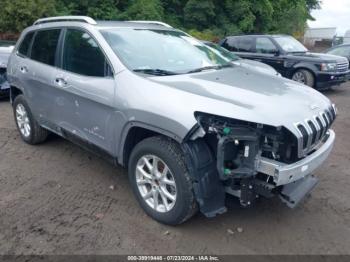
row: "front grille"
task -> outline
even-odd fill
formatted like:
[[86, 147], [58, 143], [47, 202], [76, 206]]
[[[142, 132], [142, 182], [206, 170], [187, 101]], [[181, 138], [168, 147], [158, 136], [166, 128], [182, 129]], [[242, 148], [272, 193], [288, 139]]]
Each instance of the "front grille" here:
[[341, 62], [337, 63], [337, 72], [347, 72], [345, 71], [349, 70], [349, 62], [347, 61], [343, 61], [345, 62]]
[[336, 117], [336, 112], [333, 106], [326, 110], [316, 115], [309, 119], [307, 119], [303, 122], [295, 124], [300, 135], [298, 138], [298, 153], [299, 157], [303, 157], [315, 148], [324, 137], [334, 121]]

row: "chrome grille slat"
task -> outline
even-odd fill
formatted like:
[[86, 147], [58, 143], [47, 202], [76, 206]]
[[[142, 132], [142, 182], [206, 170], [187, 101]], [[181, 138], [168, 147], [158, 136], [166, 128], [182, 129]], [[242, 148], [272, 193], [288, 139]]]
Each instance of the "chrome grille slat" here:
[[308, 120], [305, 121], [306, 124], [304, 125], [307, 131], [308, 136], [307, 137], [307, 148], [310, 148], [312, 143], [312, 134], [313, 132], [311, 128], [308, 123]]
[[299, 134], [298, 139], [298, 153], [299, 157], [303, 157], [306, 155], [316, 147], [326, 134], [329, 128], [330, 128], [336, 117], [336, 110], [334, 106], [333, 106], [321, 112], [317, 115], [315, 115], [309, 119], [305, 119], [303, 122], [295, 123], [295, 127], [297, 128]]
[[347, 61], [343, 61], [345, 62], [341, 62], [337, 63], [337, 72], [346, 72], [349, 68], [349, 62]]
[[319, 123], [317, 119], [319, 117], [315, 116], [314, 117], [314, 122], [316, 129], [317, 133], [315, 141], [316, 140], [317, 142], [320, 138], [321, 136], [322, 138], [322, 129], [320, 125], [320, 121]]

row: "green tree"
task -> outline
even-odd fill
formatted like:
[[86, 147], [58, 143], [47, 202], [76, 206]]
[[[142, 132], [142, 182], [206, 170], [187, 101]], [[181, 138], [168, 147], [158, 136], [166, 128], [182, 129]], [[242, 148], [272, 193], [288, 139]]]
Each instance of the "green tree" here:
[[129, 20], [157, 20], [162, 21], [164, 16], [164, 10], [160, 0], [134, 0], [121, 17], [122, 19]]
[[184, 9], [184, 18], [185, 26], [191, 28], [196, 28], [202, 30], [211, 26], [212, 23], [214, 23], [215, 15], [215, 6], [213, 0], [189, 0], [185, 6]]
[[222, 37], [226, 35], [250, 33], [282, 33], [298, 35], [303, 35], [307, 19], [312, 19], [310, 14], [312, 10], [320, 7], [320, 0], [74, 0], [1, 0], [0, 19], [0, 32], [20, 32], [37, 18], [56, 15], [87, 15], [96, 19], [107, 20], [157, 20], [164, 21], [178, 28], [189, 31], [202, 38]]
[[39, 18], [44, 17], [51, 16], [56, 14], [55, 4], [55, 0], [1, 0], [0, 17], [0, 32], [20, 32], [26, 27], [30, 25]]

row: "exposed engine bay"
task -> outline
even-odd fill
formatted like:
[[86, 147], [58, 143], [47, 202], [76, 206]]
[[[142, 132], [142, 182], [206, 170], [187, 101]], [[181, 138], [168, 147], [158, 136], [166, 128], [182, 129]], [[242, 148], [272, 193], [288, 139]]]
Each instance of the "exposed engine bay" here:
[[[204, 210], [212, 210], [205, 215], [212, 216], [224, 212], [224, 195], [221, 191], [238, 197], [242, 206], [250, 206], [261, 196], [267, 198], [279, 196], [283, 202], [292, 208], [298, 205], [317, 183], [317, 179], [313, 175], [308, 173], [294, 178], [292, 172], [287, 180], [283, 178], [285, 184], [278, 175], [278, 168], [284, 166], [293, 167], [294, 163], [302, 163], [303, 159], [298, 157], [298, 140], [290, 131], [283, 127], [275, 127], [226, 118], [202, 113], [196, 113], [198, 128], [192, 133], [191, 140], [185, 147], [196, 164], [200, 163], [200, 158], [207, 159], [202, 164], [206, 165], [209, 171], [203, 173], [204, 167], [200, 167], [195, 174], [197, 186], [197, 196], [202, 199], [198, 201], [205, 206]], [[212, 199], [206, 203], [205, 196]], [[283, 169], [280, 175], [286, 176]], [[200, 157], [193, 157], [200, 152]], [[276, 170], [270, 169], [276, 165]], [[191, 171], [196, 171], [196, 167]]]

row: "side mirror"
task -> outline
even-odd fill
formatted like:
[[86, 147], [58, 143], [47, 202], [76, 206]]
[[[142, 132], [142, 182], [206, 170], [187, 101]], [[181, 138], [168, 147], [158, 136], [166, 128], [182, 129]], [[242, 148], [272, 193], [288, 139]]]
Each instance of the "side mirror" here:
[[274, 53], [275, 56], [280, 56], [280, 51], [278, 50], [277, 49]]

